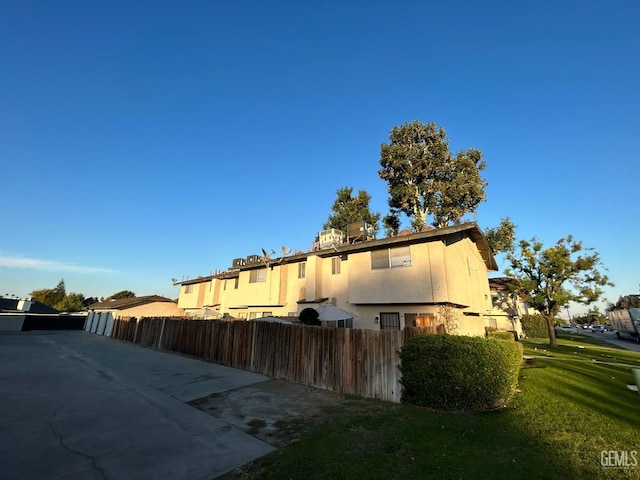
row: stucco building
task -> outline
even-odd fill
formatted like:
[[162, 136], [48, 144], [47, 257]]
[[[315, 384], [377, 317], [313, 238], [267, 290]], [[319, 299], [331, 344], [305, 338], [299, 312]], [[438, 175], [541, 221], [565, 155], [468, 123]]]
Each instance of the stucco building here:
[[531, 309], [525, 301], [515, 293], [511, 291], [509, 287], [513, 280], [507, 277], [495, 277], [489, 279], [489, 283], [492, 301], [492, 308], [485, 318], [485, 326], [491, 328], [503, 331], [515, 331], [519, 337], [523, 335], [521, 319], [523, 315], [538, 313]]
[[253, 255], [233, 260], [231, 268], [222, 273], [179, 282], [180, 290], [178, 305], [188, 315], [208, 318], [229, 317], [248, 320], [265, 316], [298, 316], [304, 308], [330, 304], [354, 313], [353, 328], [398, 329], [414, 325], [435, 325], [447, 321], [460, 334], [483, 335], [485, 331], [484, 317], [492, 310], [492, 304], [487, 271], [498, 270], [484, 235], [474, 222], [449, 227], [379, 239], [351, 242], [321, 242], [311, 251], [273, 259], [268, 256]]

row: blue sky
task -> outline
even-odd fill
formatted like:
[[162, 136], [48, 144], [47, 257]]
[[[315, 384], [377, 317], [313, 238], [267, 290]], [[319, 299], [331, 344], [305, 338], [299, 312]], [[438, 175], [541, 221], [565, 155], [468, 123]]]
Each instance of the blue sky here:
[[1, 178], [0, 293], [23, 296], [36, 289], [53, 287], [64, 277], [67, 290], [100, 297], [122, 290], [178, 297], [171, 278], [186, 279], [231, 267], [231, 259], [282, 246], [306, 251], [327, 218], [339, 187], [368, 190], [373, 211], [388, 212], [385, 184], [378, 176], [380, 148], [393, 126], [415, 119], [445, 127], [453, 151], [474, 147], [485, 153], [487, 198], [473, 218], [483, 228], [493, 227], [507, 215], [518, 225], [518, 238], [537, 237], [550, 245], [568, 233], [598, 251], [616, 288], [607, 289], [606, 299], [639, 292], [638, 195], [639, 162], [640, 3], [633, 1], [494, 2], [372, 1], [274, 2], [70, 1], [49, 2], [10, 0], [0, 3], [0, 166]]

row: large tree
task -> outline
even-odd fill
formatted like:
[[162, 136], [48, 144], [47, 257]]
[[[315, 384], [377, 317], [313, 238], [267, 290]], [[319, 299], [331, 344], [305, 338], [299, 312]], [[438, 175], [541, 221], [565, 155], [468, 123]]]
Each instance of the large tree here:
[[429, 215], [433, 217], [432, 224], [436, 228], [459, 223], [464, 215], [475, 212], [480, 202], [485, 200], [485, 188], [487, 184], [479, 174], [487, 165], [482, 159], [482, 152], [472, 148], [453, 154], [450, 150], [445, 130], [434, 123], [425, 124], [417, 121], [393, 127], [389, 137], [389, 143], [383, 143], [381, 147], [379, 176], [388, 183], [390, 215], [384, 218], [385, 227], [392, 231], [400, 226], [399, 216], [403, 213], [409, 217], [414, 231], [419, 231], [426, 225]]
[[331, 209], [332, 212], [323, 226], [324, 229], [337, 229], [346, 232], [349, 224], [361, 221], [364, 221], [372, 226], [375, 236], [378, 231], [381, 214], [370, 210], [369, 202], [372, 196], [363, 189], [359, 190], [357, 195], [353, 197], [353, 188], [345, 186], [337, 190], [337, 197]]
[[511, 265], [505, 272], [514, 279], [513, 288], [531, 307], [539, 312], [545, 317], [551, 346], [557, 346], [554, 328], [554, 319], [558, 314], [570, 301], [589, 305], [598, 300], [603, 292], [602, 287], [607, 285], [612, 286], [607, 276], [599, 270], [603, 268], [598, 253], [591, 249], [584, 248], [582, 242], [574, 240], [570, 235], [565, 238], [561, 238], [555, 245], [545, 248], [542, 242], [534, 238], [529, 241], [521, 240], [514, 252], [508, 253], [507, 257]]

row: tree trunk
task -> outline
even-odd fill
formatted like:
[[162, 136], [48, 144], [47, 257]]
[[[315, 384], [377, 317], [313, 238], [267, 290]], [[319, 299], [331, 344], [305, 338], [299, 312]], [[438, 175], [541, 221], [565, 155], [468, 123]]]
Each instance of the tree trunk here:
[[547, 324], [549, 339], [549, 343], [551, 347], [557, 347], [557, 339], [556, 341], [555, 331], [553, 323], [554, 319], [554, 315], [552, 314], [550, 315], [545, 315], [545, 317]]

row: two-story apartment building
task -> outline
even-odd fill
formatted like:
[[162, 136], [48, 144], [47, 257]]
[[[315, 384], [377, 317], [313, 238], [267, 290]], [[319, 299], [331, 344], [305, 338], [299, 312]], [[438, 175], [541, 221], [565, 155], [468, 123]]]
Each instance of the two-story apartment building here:
[[487, 272], [498, 269], [484, 235], [474, 222], [449, 227], [353, 243], [335, 243], [311, 251], [273, 259], [256, 255], [234, 260], [231, 269], [218, 274], [180, 282], [179, 306], [188, 315], [212, 318], [227, 316], [248, 320], [265, 316], [298, 316], [304, 308], [331, 304], [354, 314], [353, 328], [400, 329], [406, 326], [442, 323], [444, 317], [454, 318], [457, 334], [484, 335], [484, 316], [491, 311], [492, 305]]

